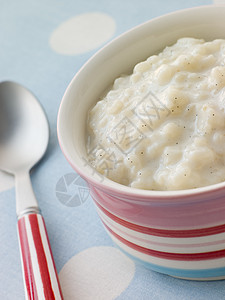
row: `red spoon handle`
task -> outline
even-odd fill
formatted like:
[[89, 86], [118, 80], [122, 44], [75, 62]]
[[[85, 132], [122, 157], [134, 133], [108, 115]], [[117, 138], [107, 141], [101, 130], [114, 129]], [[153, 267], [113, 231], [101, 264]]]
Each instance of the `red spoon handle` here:
[[28, 213], [19, 218], [18, 223], [18, 232], [20, 247], [21, 258], [22, 262], [26, 299], [39, 300], [44, 300], [63, 299], [55, 266], [44, 221], [44, 220], [41, 214], [37, 213]]

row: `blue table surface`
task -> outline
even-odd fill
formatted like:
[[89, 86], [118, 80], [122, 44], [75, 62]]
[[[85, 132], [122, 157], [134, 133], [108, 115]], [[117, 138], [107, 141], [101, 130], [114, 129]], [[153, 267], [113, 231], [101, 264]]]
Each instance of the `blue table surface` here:
[[[20, 0], [2, 0], [0, 8], [0, 81], [11, 80], [21, 83], [35, 94], [45, 109], [50, 125], [50, 140], [48, 149], [44, 158], [31, 174], [32, 181], [35, 193], [44, 216], [55, 261], [65, 299], [89, 299], [93, 300], [126, 299], [192, 300], [225, 299], [225, 281], [209, 282], [199, 282], [180, 280], [145, 269], [124, 256], [115, 246], [105, 231], [98, 217], [87, 188], [82, 195], [79, 188], [85, 185], [65, 159], [58, 144], [56, 127], [57, 115], [61, 100], [67, 86], [75, 74], [90, 57], [107, 42], [134, 26], [160, 15], [180, 9], [201, 5], [214, 4], [213, 1], [195, 0], [184, 1], [180, 0], [116, 0], [112, 1], [96, 0], [67, 0], [63, 1], [43, 0], [36, 1]], [[24, 294], [16, 226], [14, 178], [0, 171], [0, 299], [20, 300], [24, 298]]]

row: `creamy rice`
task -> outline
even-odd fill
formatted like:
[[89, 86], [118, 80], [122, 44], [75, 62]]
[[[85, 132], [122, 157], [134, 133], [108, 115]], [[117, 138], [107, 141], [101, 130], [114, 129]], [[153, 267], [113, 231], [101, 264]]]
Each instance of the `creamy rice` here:
[[175, 190], [195, 188], [225, 181], [225, 44], [225, 40], [220, 39], [209, 42], [203, 40], [191, 38], [181, 38], [175, 45], [165, 48], [162, 53], [150, 57], [145, 61], [136, 65], [131, 75], [122, 76], [115, 81], [111, 89], [94, 107], [89, 113], [87, 150], [89, 161], [98, 172], [116, 182], [136, 188], [154, 190]]

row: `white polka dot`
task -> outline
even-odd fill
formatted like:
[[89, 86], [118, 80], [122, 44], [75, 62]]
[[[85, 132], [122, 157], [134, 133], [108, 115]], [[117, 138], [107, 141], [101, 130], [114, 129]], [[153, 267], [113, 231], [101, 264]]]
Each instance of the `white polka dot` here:
[[80, 300], [109, 300], [114, 299], [120, 295], [129, 285], [135, 273], [135, 266], [134, 262], [117, 249], [112, 247], [103, 247], [95, 247], [84, 250], [70, 259], [64, 266], [59, 275], [60, 282], [65, 300], [69, 300], [73, 299]]
[[61, 54], [68, 55], [72, 55], [84, 53], [94, 49], [98, 47], [108, 40], [113, 36], [116, 27], [114, 19], [108, 15], [103, 13], [99, 13], [87, 13], [80, 15], [74, 17], [62, 23], [59, 27], [55, 29], [50, 38], [50, 45], [54, 51]]
[[0, 172], [0, 192], [1, 192], [8, 189], [12, 188], [14, 185], [14, 176], [8, 174], [1, 171]]

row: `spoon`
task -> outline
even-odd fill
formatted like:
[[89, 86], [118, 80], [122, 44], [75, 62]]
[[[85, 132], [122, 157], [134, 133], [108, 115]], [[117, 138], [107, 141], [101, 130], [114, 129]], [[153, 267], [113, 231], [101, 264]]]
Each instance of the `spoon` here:
[[39, 103], [36, 99], [33, 94], [23, 87], [15, 82], [6, 81], [0, 83], [0, 169], [15, 175], [16, 204], [16, 209], [18, 220], [17, 226], [21, 258], [26, 299], [37, 299], [42, 300], [63, 299], [55, 266], [50, 246], [44, 221], [32, 188], [30, 177], [30, 170], [43, 156], [47, 148], [49, 137], [49, 126], [45, 115]]

